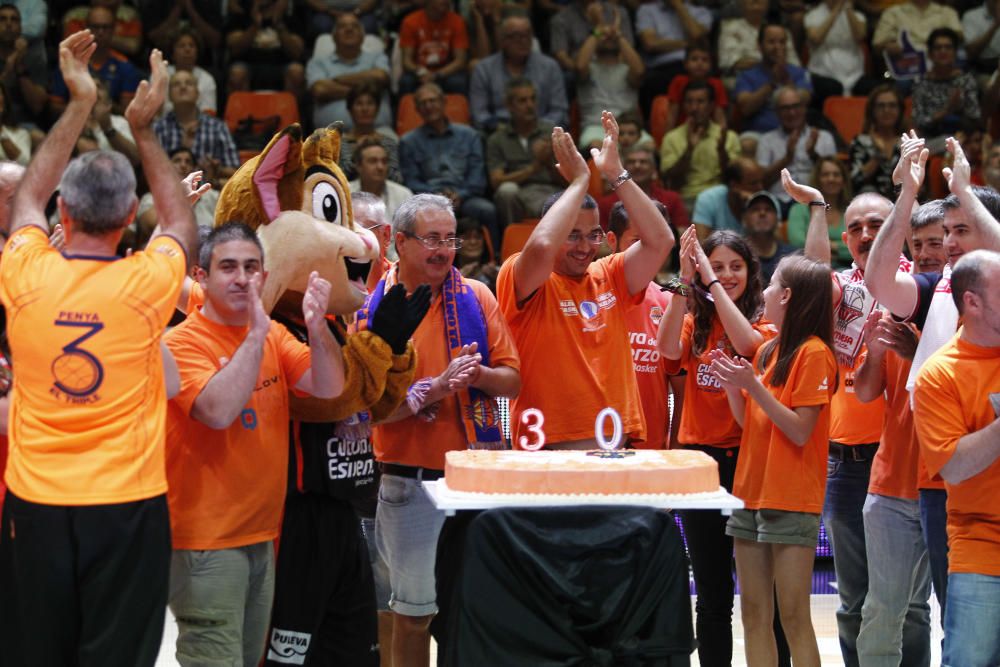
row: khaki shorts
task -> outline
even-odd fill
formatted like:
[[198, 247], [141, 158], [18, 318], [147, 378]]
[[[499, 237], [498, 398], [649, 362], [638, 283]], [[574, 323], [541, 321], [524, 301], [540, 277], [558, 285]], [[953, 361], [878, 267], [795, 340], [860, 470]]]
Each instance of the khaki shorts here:
[[726, 534], [732, 537], [755, 542], [799, 545], [815, 548], [818, 538], [820, 515], [808, 513], [769, 509], [751, 510], [740, 509], [734, 511], [727, 523]]

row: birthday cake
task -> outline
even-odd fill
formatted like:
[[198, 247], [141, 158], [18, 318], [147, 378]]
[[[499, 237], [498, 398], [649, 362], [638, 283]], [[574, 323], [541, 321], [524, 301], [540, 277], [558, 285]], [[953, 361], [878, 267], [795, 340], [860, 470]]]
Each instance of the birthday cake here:
[[690, 450], [544, 451], [463, 450], [446, 452], [445, 482], [449, 490], [490, 494], [688, 494], [717, 492], [720, 486], [717, 462], [703, 452]]

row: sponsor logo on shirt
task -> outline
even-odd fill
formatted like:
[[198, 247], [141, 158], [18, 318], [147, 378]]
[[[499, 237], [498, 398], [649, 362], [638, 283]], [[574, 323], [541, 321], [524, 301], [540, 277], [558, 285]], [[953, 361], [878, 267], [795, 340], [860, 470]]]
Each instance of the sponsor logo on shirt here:
[[287, 664], [303, 665], [311, 642], [311, 634], [284, 630], [277, 628], [273, 628], [270, 640], [267, 659], [278, 663]]
[[825, 377], [824, 378], [820, 385], [818, 386], [817, 391], [828, 391], [829, 389], [829, 384], [828, 379], [829, 378]]
[[565, 316], [578, 316], [579, 312], [577, 308], [575, 303], [571, 300], [560, 300], [560, 308]]

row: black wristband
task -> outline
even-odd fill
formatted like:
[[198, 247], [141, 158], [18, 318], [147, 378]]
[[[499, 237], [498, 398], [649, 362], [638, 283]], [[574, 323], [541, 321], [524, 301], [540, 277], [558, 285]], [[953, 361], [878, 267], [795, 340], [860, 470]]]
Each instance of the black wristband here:
[[828, 212], [832, 206], [824, 201], [812, 201], [807, 205], [810, 207], [820, 206], [825, 208]]
[[720, 280], [716, 278], [712, 281], [709, 282], [706, 286], [706, 290], [709, 291], [713, 285], [718, 283], [721, 284]]

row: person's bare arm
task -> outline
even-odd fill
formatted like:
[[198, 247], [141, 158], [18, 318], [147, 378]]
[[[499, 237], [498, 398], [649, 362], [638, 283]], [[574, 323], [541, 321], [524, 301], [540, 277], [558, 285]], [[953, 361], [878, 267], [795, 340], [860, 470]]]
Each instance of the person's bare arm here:
[[331, 286], [329, 282], [319, 277], [318, 272], [314, 271], [310, 274], [302, 305], [303, 316], [307, 329], [309, 340], [311, 367], [296, 383], [295, 389], [321, 399], [335, 398], [343, 391], [345, 374], [343, 358], [340, 345], [334, 338], [326, 321], [326, 314]]
[[384, 70], [377, 67], [359, 72], [348, 73], [337, 76], [333, 80], [349, 88], [361, 84], [371, 84], [383, 88], [389, 84], [389, 74]]
[[171, 399], [179, 393], [180, 389], [180, 380], [178, 367], [175, 359], [166, 344], [161, 340], [160, 345], [165, 386], [167, 399]]
[[1000, 455], [1000, 418], [980, 430], [966, 435], [959, 439], [954, 452], [949, 460], [940, 470], [941, 477], [948, 483], [953, 485], [958, 484], [980, 473], [992, 465]]
[[59, 65], [70, 96], [66, 109], [53, 127], [29, 164], [14, 197], [11, 216], [11, 235], [25, 226], [34, 225], [48, 233], [48, 225], [45, 216], [45, 208], [60, 179], [69, 160], [77, 139], [86, 124], [97, 96], [96, 85], [89, 72], [88, 64], [96, 45], [89, 30], [83, 30], [68, 37], [59, 44]]
[[310, 87], [310, 92], [315, 102], [319, 104], [324, 104], [337, 100], [346, 99], [351, 89], [350, 85], [343, 84], [331, 79], [321, 79], [314, 82]]
[[590, 72], [589, 68], [598, 44], [598, 39], [594, 34], [590, 34], [581, 45], [572, 68], [576, 74], [578, 83], [584, 83], [590, 80]]
[[826, 207], [821, 205], [811, 206], [811, 202], [825, 202], [823, 195], [815, 188], [804, 184], [800, 184], [794, 181], [787, 169], [782, 169], [781, 174], [782, 184], [785, 190], [796, 202], [809, 206], [810, 216], [804, 249], [805, 256], [828, 264], [831, 262], [831, 247], [826, 216]]
[[468, 61], [468, 49], [454, 49], [452, 55], [451, 61], [441, 68], [433, 73], [435, 79], [443, 79], [466, 68]]
[[[665, 313], [657, 329], [657, 349], [665, 359], [676, 360], [681, 358], [683, 350], [681, 339], [684, 317], [688, 310], [687, 299], [684, 295], [677, 295], [670, 299]], [[681, 238], [680, 267], [679, 276], [682, 283], [691, 286], [695, 273], [694, 257], [690, 251], [690, 239], [693, 233], [694, 225], [690, 225]]]
[[774, 90], [774, 86], [771, 82], [767, 82], [756, 90], [752, 92], [741, 92], [737, 97], [736, 101], [743, 118], [747, 118], [754, 115], [765, 106]]
[[971, 181], [971, 166], [959, 142], [951, 136], [946, 141], [948, 151], [954, 156], [952, 167], [943, 169], [943, 173], [948, 183], [950, 191], [958, 197], [963, 212], [978, 226], [984, 249], [996, 251], [1000, 250], [1000, 224], [973, 192]]
[[689, 10], [687, 4], [684, 0], [668, 0], [668, 3], [679, 20], [686, 37], [686, 42], [692, 42], [705, 36], [708, 32], [707, 28], [694, 19]]
[[645, 72], [645, 66], [641, 56], [627, 39], [619, 33], [618, 40], [621, 56], [624, 62], [628, 66], [627, 81], [628, 85], [634, 88], [638, 88]]

